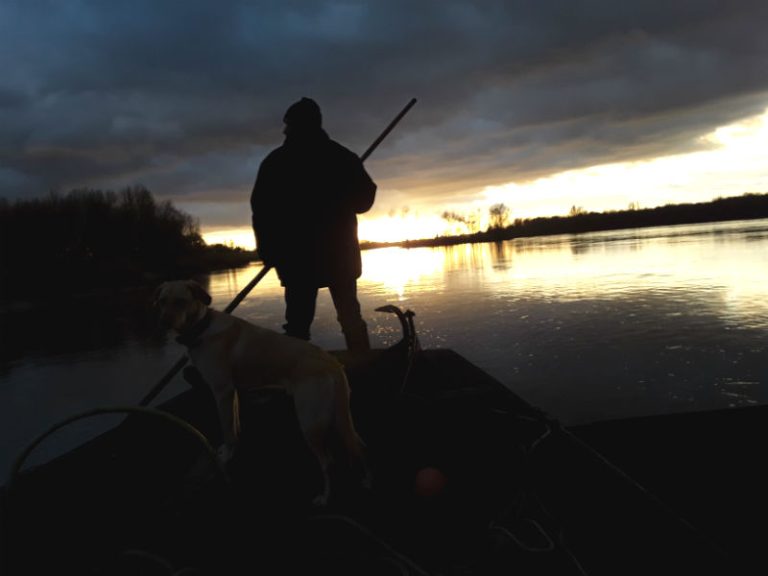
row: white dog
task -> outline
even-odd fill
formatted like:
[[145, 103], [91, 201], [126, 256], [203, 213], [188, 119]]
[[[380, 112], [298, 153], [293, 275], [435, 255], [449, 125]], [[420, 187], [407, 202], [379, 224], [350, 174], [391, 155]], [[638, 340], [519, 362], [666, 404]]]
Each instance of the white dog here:
[[188, 348], [190, 360], [211, 388], [216, 401], [225, 447], [231, 450], [239, 436], [238, 393], [267, 388], [280, 387], [293, 397], [299, 424], [309, 447], [318, 459], [325, 481], [324, 491], [315, 500], [316, 504], [325, 505], [330, 493], [329, 467], [331, 458], [330, 441], [332, 432], [336, 434], [352, 464], [362, 466], [363, 445], [355, 429], [349, 407], [349, 387], [343, 367], [333, 356], [314, 345], [249, 323], [241, 319], [210, 308], [211, 298], [201, 285], [193, 281], [172, 281], [163, 283], [155, 292], [155, 305], [158, 309], [161, 323], [167, 328], [175, 330]]

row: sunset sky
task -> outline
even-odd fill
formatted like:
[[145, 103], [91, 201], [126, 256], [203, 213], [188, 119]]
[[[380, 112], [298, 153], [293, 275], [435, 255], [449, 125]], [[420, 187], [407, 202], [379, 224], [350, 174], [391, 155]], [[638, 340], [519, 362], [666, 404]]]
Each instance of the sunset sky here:
[[463, 230], [440, 217], [445, 210], [479, 216], [484, 227], [489, 205], [505, 202], [512, 218], [566, 214], [573, 205], [595, 211], [696, 201], [768, 190], [768, 6], [764, 0], [643, 0], [464, 1], [433, 0], [218, 2], [137, 0], [129, 2], [2, 0], [0, 14], [0, 197], [27, 198], [80, 187], [115, 189], [140, 184], [199, 219], [205, 239], [253, 247], [248, 198], [260, 160], [282, 141], [282, 117], [286, 107], [303, 96], [313, 97], [323, 109], [324, 125], [331, 137], [361, 154], [412, 96], [419, 101], [366, 164], [379, 187], [374, 208], [360, 219], [360, 238], [375, 240], [417, 238]]

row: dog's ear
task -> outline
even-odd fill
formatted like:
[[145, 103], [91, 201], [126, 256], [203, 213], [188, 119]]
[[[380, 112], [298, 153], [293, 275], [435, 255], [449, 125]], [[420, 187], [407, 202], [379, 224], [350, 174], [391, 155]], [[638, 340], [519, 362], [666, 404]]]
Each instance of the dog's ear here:
[[211, 304], [212, 300], [211, 296], [207, 292], [199, 283], [193, 280], [188, 280], [187, 285], [193, 297], [207, 306]]

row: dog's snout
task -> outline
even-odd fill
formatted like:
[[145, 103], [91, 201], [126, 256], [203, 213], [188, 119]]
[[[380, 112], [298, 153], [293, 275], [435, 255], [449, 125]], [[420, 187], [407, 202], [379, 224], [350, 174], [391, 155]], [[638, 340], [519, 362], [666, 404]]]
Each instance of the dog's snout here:
[[172, 329], [177, 330], [185, 323], [188, 312], [189, 300], [182, 297], [178, 297], [173, 295], [168, 295], [155, 301], [157, 319], [160, 326], [165, 329]]
[[163, 302], [157, 304], [157, 320], [161, 327], [166, 328], [174, 328], [178, 314], [167, 302]]

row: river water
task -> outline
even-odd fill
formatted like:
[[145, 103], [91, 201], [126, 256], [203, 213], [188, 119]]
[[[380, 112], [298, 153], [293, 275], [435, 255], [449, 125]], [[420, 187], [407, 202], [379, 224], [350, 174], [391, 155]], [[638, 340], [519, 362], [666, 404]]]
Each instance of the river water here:
[[[768, 219], [518, 239], [499, 243], [433, 248], [372, 250], [364, 252], [364, 274], [359, 283], [360, 298], [374, 346], [389, 346], [400, 337], [396, 317], [373, 310], [386, 303], [413, 310], [421, 346], [452, 348], [566, 425], [616, 418], [743, 406], [768, 403]], [[128, 299], [124, 296], [76, 303], [63, 303], [4, 315], [0, 363], [0, 473], [6, 474], [15, 455], [34, 437], [56, 421], [83, 410], [106, 405], [135, 405], [184, 351], [177, 343], [152, 329], [148, 292], [138, 292]], [[235, 311], [236, 315], [279, 331], [282, 322], [282, 290], [272, 272]], [[212, 275], [208, 280], [214, 307], [224, 308], [260, 269], [257, 265]], [[113, 423], [106, 419], [75, 424], [42, 445], [31, 461], [41, 461]], [[330, 350], [344, 347], [328, 293], [321, 290], [312, 341]], [[178, 377], [158, 400], [185, 389]]]

